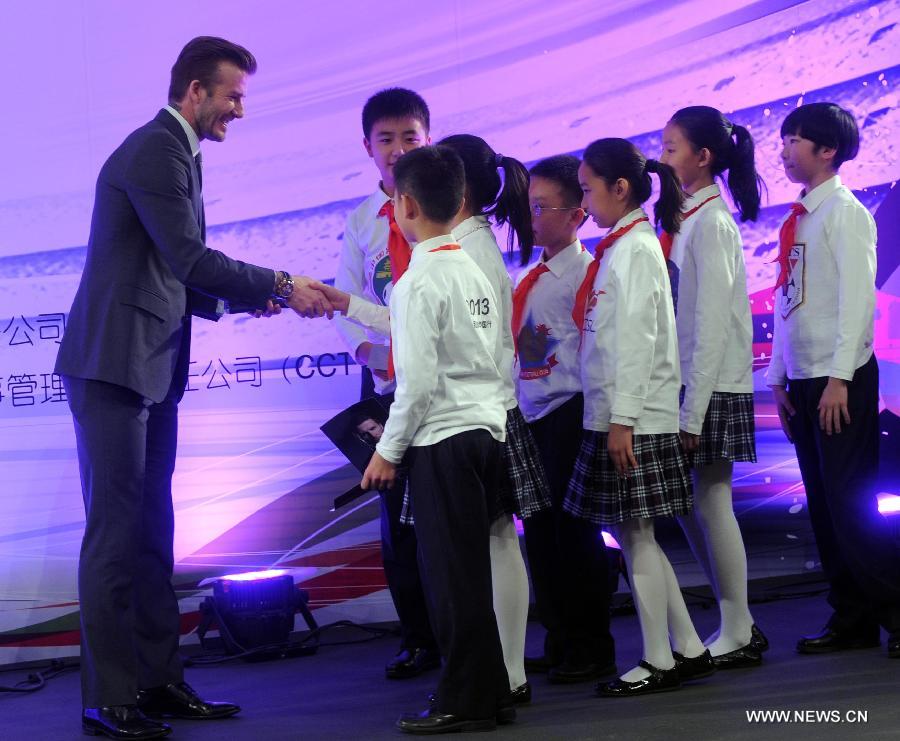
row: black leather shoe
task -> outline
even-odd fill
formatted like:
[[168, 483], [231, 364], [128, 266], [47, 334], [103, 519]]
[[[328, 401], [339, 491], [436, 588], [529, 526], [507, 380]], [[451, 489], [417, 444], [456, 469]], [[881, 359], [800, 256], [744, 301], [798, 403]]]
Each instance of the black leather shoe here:
[[[514, 690], [512, 690], [500, 704], [497, 710], [496, 717], [497, 724], [501, 725], [510, 724], [516, 720], [516, 705], [527, 704], [531, 701], [531, 685], [527, 682]], [[428, 698], [429, 712], [433, 713], [437, 713], [437, 699], [435, 693], [429, 693]], [[527, 693], [523, 691], [527, 687]], [[527, 699], [520, 699], [525, 696]]]
[[171, 733], [171, 728], [167, 724], [152, 720], [146, 717], [137, 706], [133, 705], [107, 706], [96, 708], [84, 708], [82, 714], [82, 728], [85, 735], [104, 736], [117, 739], [155, 739], [165, 737]]
[[417, 676], [426, 671], [440, 667], [441, 662], [439, 653], [434, 649], [417, 648], [413, 649], [403, 649], [385, 666], [386, 677], [390, 679], [405, 679]]
[[498, 720], [494, 717], [483, 719], [471, 719], [452, 714], [439, 713], [435, 710], [430, 709], [418, 714], [403, 714], [396, 723], [397, 728], [407, 733], [422, 735], [444, 733], [474, 731], [486, 731], [495, 730]]
[[634, 696], [680, 689], [681, 683], [677, 665], [669, 670], [660, 670], [642, 659], [638, 664], [650, 672], [650, 676], [643, 679], [631, 682], [619, 678], [611, 682], [598, 684], [595, 688], [596, 694], [603, 697], [621, 697]]
[[712, 658], [716, 668], [725, 670], [730, 669], [736, 669], [754, 667], [760, 666], [762, 662], [762, 653], [754, 645], [751, 640], [751, 643], [745, 646]]
[[237, 714], [241, 709], [238, 705], [226, 702], [211, 702], [203, 700], [187, 682], [180, 682], [138, 692], [138, 706], [146, 714], [155, 717], [170, 717], [186, 719], [223, 719]]
[[530, 657], [526, 656], [524, 659], [524, 667], [527, 673], [547, 673], [553, 668], [559, 665], [562, 662], [556, 662], [544, 655], [539, 657]]
[[564, 662], [558, 666], [551, 669], [548, 673], [548, 681], [553, 684], [575, 684], [617, 674], [617, 667], [615, 663], [599, 664], [593, 663], [581, 665], [575, 665], [568, 662]]
[[677, 652], [673, 652], [679, 677], [682, 682], [695, 680], [707, 677], [713, 674], [717, 668], [713, 658], [707, 648], [703, 653], [695, 657], [688, 658]]
[[532, 699], [532, 687], [528, 681], [512, 690], [511, 691], [509, 697], [511, 700], [513, 705], [523, 705], [530, 704]]
[[888, 658], [900, 658], [900, 631], [890, 634], [888, 641]]
[[798, 642], [796, 648], [797, 652], [804, 654], [829, 653], [844, 650], [870, 648], [880, 646], [880, 640], [877, 630], [873, 633], [861, 633], [837, 631], [830, 627], [826, 627], [818, 634], [801, 638]]
[[751, 638], [750, 645], [759, 652], [762, 653], [769, 649], [769, 642], [766, 636], [756, 624], [753, 624], [751, 628]]

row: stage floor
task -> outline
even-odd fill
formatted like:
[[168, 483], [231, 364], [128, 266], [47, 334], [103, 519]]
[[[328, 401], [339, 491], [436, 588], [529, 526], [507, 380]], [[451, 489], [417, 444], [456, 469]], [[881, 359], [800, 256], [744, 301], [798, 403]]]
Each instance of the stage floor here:
[[[799, 633], [818, 629], [829, 613], [822, 594], [754, 604], [754, 617], [773, 644], [760, 668], [721, 673], [671, 693], [619, 700], [593, 698], [590, 685], [550, 686], [542, 675], [533, 675], [534, 702], [520, 712], [517, 723], [497, 730], [497, 739], [701, 739], [897, 739], [900, 727], [900, 660], [888, 660], [883, 648], [819, 656], [799, 656], [792, 650]], [[392, 725], [401, 712], [421, 710], [434, 683], [435, 673], [405, 681], [385, 681], [381, 667], [395, 649], [395, 638], [383, 638], [362, 644], [321, 648], [315, 656], [252, 664], [237, 662], [188, 670], [187, 679], [206, 696], [237, 701], [245, 708], [239, 717], [221, 722], [174, 721], [172, 738], [206, 741], [351, 739], [355, 741], [404, 738]], [[54, 679], [42, 690], [30, 695], [0, 695], [0, 739], [7, 741], [50, 741], [79, 738], [79, 675], [72, 673]], [[632, 666], [639, 658], [640, 642], [636, 617], [632, 614], [613, 617], [620, 668]], [[843, 722], [749, 722], [747, 713], [754, 710], [839, 711]], [[694, 605], [691, 610], [702, 636], [714, 630], [717, 617], [715, 611]], [[543, 631], [537, 623], [529, 623], [529, 653], [539, 652]], [[0, 685], [24, 679], [25, 670], [0, 672]], [[793, 590], [797, 593], [815, 591], [822, 584], [806, 584]], [[338, 632], [326, 636], [326, 641], [358, 636]], [[860, 722], [847, 722], [849, 712]]]

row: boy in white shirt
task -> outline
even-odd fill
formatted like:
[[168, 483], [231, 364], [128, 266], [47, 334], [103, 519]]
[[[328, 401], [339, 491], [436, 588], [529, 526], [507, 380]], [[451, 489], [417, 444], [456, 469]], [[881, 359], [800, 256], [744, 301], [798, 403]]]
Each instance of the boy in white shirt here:
[[361, 483], [364, 488], [387, 488], [393, 484], [397, 464], [408, 455], [412, 507], [434, 626], [444, 663], [432, 708], [420, 714], [401, 716], [398, 728], [417, 734], [490, 729], [515, 717], [515, 710], [508, 706], [509, 682], [493, 608], [489, 537], [502, 467], [502, 443], [505, 439], [506, 411], [503, 403], [502, 344], [497, 298], [487, 278], [453, 240], [450, 227], [461, 206], [465, 184], [463, 165], [457, 154], [444, 147], [427, 147], [405, 154], [395, 165], [395, 219], [409, 241], [416, 243], [407, 272], [397, 284], [390, 300], [390, 325], [397, 380], [394, 404], [383, 434]]
[[[388, 88], [370, 97], [362, 110], [363, 144], [382, 177], [376, 191], [347, 216], [342, 248], [334, 286], [353, 295], [386, 307], [392, 289], [409, 262], [409, 247], [393, 219], [394, 163], [405, 152], [430, 143], [430, 114], [426, 102], [415, 92], [400, 88]], [[416, 557], [417, 543], [414, 528], [401, 521], [404, 486], [399, 485], [391, 490], [381, 492], [381, 522], [382, 556], [386, 578], [399, 619], [401, 632], [400, 651], [385, 667], [387, 678], [400, 679], [412, 677], [440, 665], [440, 659], [429, 620]], [[361, 399], [380, 396], [390, 405], [396, 383], [387, 374], [389, 348], [384, 337], [342, 317], [335, 320], [337, 330], [362, 368]]]
[[579, 366], [580, 331], [571, 317], [577, 291], [593, 258], [576, 237], [586, 213], [581, 206], [583, 194], [578, 181], [579, 159], [561, 154], [538, 162], [530, 171], [529, 198], [536, 244], [542, 247], [541, 259], [520, 280], [513, 296], [513, 332], [516, 350], [514, 372], [518, 402], [536, 443], [549, 481], [553, 507], [524, 519], [526, 547], [538, 614], [546, 632], [543, 658], [526, 660], [526, 669], [547, 672], [550, 683], [573, 683], [591, 680], [615, 672], [614, 642], [609, 630], [609, 565], [600, 525], [568, 514], [562, 507], [580, 445], [584, 403]]
[[774, 394], [784, 433], [794, 444], [806, 492], [809, 513], [830, 591], [828, 601], [835, 611], [821, 633], [799, 639], [799, 653], [820, 653], [879, 645], [879, 622], [889, 633], [888, 656], [900, 658], [900, 571], [896, 547], [878, 510], [875, 495], [879, 442], [878, 405], [878, 367], [873, 351], [877, 235], [874, 219], [836, 175], [842, 163], [855, 158], [859, 147], [858, 127], [851, 114], [831, 102], [800, 105], [782, 123], [782, 158], [787, 178], [803, 186], [801, 197], [781, 226], [775, 301], [773, 350], [767, 378]]

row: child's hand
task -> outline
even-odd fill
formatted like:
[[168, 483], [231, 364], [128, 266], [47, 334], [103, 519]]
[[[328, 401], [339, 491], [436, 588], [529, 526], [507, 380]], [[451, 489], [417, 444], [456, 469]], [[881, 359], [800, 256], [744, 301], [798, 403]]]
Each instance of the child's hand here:
[[683, 450], [687, 453], [692, 453], [698, 450], [700, 442], [700, 435], [690, 433], [682, 429], [680, 432], [680, 439]]
[[334, 287], [323, 283], [319, 281], [312, 281], [308, 286], [323, 294], [334, 310], [346, 315], [348, 311], [350, 299], [350, 294]]
[[633, 452], [632, 435], [633, 427], [611, 423], [609, 427], [607, 442], [608, 452], [618, 474], [625, 477], [629, 471], [637, 467], [637, 462]]
[[794, 416], [796, 412], [791, 403], [786, 390], [785, 386], [777, 385], [779, 386], [771, 386], [773, 393], [777, 411], [780, 421], [782, 429], [789, 442], [793, 443], [793, 439], [790, 427], [790, 418]]
[[360, 485], [363, 490], [382, 490], [392, 488], [396, 475], [396, 465], [384, 459], [377, 451], [373, 455], [364, 474]]
[[828, 435], [841, 433], [841, 419], [846, 425], [851, 423], [848, 406], [848, 392], [845, 380], [830, 377], [821, 397], [818, 405], [820, 429]]

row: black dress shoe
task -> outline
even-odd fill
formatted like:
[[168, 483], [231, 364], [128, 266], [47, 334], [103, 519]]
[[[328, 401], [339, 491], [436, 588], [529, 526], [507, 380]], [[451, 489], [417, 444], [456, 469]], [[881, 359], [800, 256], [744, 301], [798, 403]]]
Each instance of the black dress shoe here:
[[725, 670], [730, 669], [736, 669], [754, 667], [760, 666], [762, 662], [762, 654], [760, 650], [755, 647], [752, 641], [748, 645], [712, 658], [716, 668]]
[[494, 717], [483, 719], [471, 719], [452, 714], [440, 713], [434, 709], [430, 709], [418, 714], [403, 714], [396, 723], [397, 728], [407, 733], [422, 735], [444, 733], [495, 730], [498, 720]]
[[440, 667], [441, 660], [438, 652], [434, 649], [417, 648], [413, 649], [403, 649], [385, 666], [386, 677], [390, 679], [403, 679], [415, 677], [426, 671]]
[[101, 735], [118, 739], [134, 739], [138, 740], [163, 738], [171, 733], [171, 728], [167, 724], [152, 720], [146, 717], [136, 705], [121, 705], [95, 708], [84, 708], [82, 714], [82, 727], [84, 734], [96, 736]]
[[677, 652], [673, 653], [681, 682], [694, 680], [707, 677], [711, 675], [716, 671], [717, 667], [708, 649], [706, 649], [703, 653], [695, 657], [688, 658]]
[[138, 705], [143, 712], [154, 717], [172, 717], [186, 719], [223, 719], [237, 714], [241, 708], [236, 704], [225, 702], [211, 702], [203, 700], [186, 682], [179, 682], [138, 692]]
[[593, 663], [582, 665], [575, 665], [568, 662], [564, 662], [558, 666], [551, 669], [548, 673], [548, 682], [555, 684], [573, 684], [597, 679], [617, 673], [617, 665], [613, 662], [602, 664]]
[[880, 640], [877, 630], [873, 633], [862, 633], [837, 631], [830, 627], [826, 627], [818, 634], [801, 638], [797, 644], [796, 649], [799, 653], [806, 654], [829, 653], [844, 650], [870, 648], [880, 646]]
[[762, 654], [769, 649], [769, 642], [766, 636], [756, 624], [753, 624], [751, 628], [751, 638], [750, 645]]
[[528, 681], [527, 681], [511, 691], [508, 697], [511, 701], [512, 705], [523, 705], [530, 704], [532, 699], [532, 687]]
[[539, 657], [530, 657], [526, 656], [524, 659], [524, 667], [527, 673], [547, 673], [553, 668], [557, 666], [561, 663], [544, 655]]
[[603, 697], [626, 697], [675, 690], [681, 687], [681, 683], [677, 666], [667, 670], [660, 670], [642, 659], [638, 665], [650, 672], [650, 676], [643, 679], [631, 682], [619, 678], [611, 682], [598, 684], [595, 688], [596, 694]]
[[[531, 700], [531, 689], [530, 684], [526, 682], [515, 690], [511, 691], [500, 704], [497, 710], [496, 717], [496, 723], [502, 725], [509, 724], [515, 721], [517, 716], [516, 709], [516, 704], [528, 704]], [[435, 693], [430, 693], [427, 699], [430, 713], [437, 713], [437, 698]], [[527, 698], [528, 699], [517, 699], [516, 693], [527, 687]], [[519, 694], [520, 698], [526, 695], [525, 691]]]
[[900, 658], [900, 631], [890, 634], [888, 641], [888, 658]]

